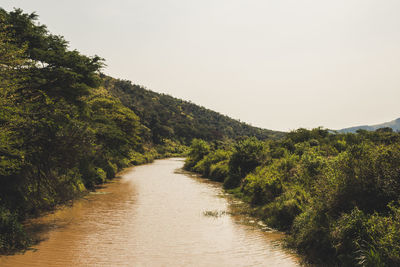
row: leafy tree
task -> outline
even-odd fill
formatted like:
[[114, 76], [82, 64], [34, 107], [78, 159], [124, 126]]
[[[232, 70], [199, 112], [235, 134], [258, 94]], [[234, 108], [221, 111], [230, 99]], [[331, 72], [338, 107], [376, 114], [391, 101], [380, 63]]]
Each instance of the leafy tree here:
[[46, 26], [36, 24], [37, 16], [35, 13], [29, 14], [23, 13], [22, 9], [17, 9], [8, 13], [3, 10], [0, 11], [5, 19], [6, 29], [7, 33], [12, 37], [12, 43], [19, 47], [26, 46], [26, 54], [32, 64], [29, 70], [25, 85], [29, 88], [23, 88], [22, 93], [24, 97], [28, 96], [33, 97], [40, 93], [40, 90], [44, 92], [51, 97], [61, 97], [68, 101], [77, 101], [80, 96], [89, 94], [89, 88], [98, 86], [100, 82], [97, 72], [103, 65], [101, 58], [97, 56], [91, 57], [82, 56], [77, 50], [69, 51], [67, 48], [68, 43], [60, 36], [53, 35], [48, 33]]
[[238, 142], [234, 145], [232, 155], [229, 162], [229, 177], [225, 180], [224, 185], [227, 188], [233, 188], [239, 186], [242, 179], [249, 173], [254, 170], [257, 166], [261, 165], [266, 158], [266, 153], [264, 143], [260, 141], [255, 138], [248, 138]]
[[193, 139], [190, 147], [189, 150], [188, 158], [185, 163], [185, 168], [187, 169], [191, 169], [195, 164], [201, 160], [208, 154], [210, 150], [210, 146], [204, 140], [198, 139]]

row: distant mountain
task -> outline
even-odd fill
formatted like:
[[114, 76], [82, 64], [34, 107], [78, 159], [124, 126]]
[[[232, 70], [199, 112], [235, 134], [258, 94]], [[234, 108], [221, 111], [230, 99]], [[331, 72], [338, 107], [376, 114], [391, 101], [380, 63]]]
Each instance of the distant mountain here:
[[352, 127], [346, 128], [339, 130], [338, 131], [338, 132], [343, 133], [354, 133], [358, 130], [360, 129], [364, 130], [373, 131], [378, 129], [387, 127], [391, 128], [395, 131], [400, 131], [400, 118], [399, 118], [392, 121], [383, 123], [382, 124], [372, 125], [367, 125]]
[[175, 98], [171, 96], [154, 92], [137, 85], [133, 84], [129, 81], [116, 79], [107, 76], [103, 76], [103, 85], [113, 96], [117, 98], [127, 107], [134, 111], [139, 117], [143, 125], [150, 129], [151, 138], [154, 143], [160, 143], [165, 138], [174, 140], [178, 140], [186, 144], [190, 142], [193, 138], [199, 138], [210, 141], [225, 139], [236, 139], [247, 136], [254, 136], [261, 140], [268, 139], [275, 139], [283, 137], [286, 133], [255, 127], [190, 102]]

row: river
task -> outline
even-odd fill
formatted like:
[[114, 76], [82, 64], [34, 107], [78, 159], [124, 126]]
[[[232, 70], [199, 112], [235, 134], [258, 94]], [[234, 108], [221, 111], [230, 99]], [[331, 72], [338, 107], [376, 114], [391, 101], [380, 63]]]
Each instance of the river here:
[[281, 248], [279, 241], [281, 234], [267, 229], [261, 222], [243, 215], [233, 215], [238, 205], [236, 201], [224, 195], [220, 185], [182, 172], [183, 160], [175, 158], [154, 161], [154, 163], [127, 169], [121, 176], [97, 191], [75, 202], [73, 206], [62, 208], [52, 213], [29, 222], [31, 228], [41, 237], [42, 241], [29, 250], [22, 254], [0, 257], [0, 266], [132, 266], [300, 266], [295, 256]]

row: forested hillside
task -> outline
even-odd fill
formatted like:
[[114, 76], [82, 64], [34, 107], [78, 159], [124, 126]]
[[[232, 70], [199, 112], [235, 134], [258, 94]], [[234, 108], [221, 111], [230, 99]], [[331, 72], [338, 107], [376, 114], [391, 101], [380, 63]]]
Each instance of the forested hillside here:
[[155, 158], [183, 154], [187, 148], [183, 145], [189, 143], [195, 136], [210, 141], [251, 136], [262, 139], [282, 136], [282, 134], [249, 126], [188, 102], [152, 92], [129, 82], [114, 79], [101, 74], [103, 59], [97, 56], [89, 57], [68, 49], [68, 43], [63, 37], [49, 33], [45, 25], [38, 24], [36, 14], [27, 14], [18, 9], [11, 12], [0, 9], [0, 254], [28, 247], [32, 240], [26, 234], [21, 223], [28, 218], [67, 202], [111, 178], [122, 168], [151, 161]]
[[289, 234], [288, 245], [304, 255], [307, 261], [324, 266], [400, 266], [400, 134], [389, 128], [380, 129], [374, 132], [359, 130], [357, 134], [336, 134], [324, 129], [319, 128], [311, 130], [301, 129], [288, 133], [284, 139], [275, 141], [270, 140], [263, 142], [254, 138], [247, 139], [231, 144], [210, 144], [203, 140], [193, 140], [185, 165], [186, 169], [201, 173], [204, 177], [223, 182], [224, 187], [251, 204], [254, 208], [253, 212], [271, 226], [285, 231]]
[[176, 140], [186, 144], [194, 138], [199, 138], [210, 141], [212, 140], [235, 139], [242, 137], [255, 137], [262, 140], [270, 138], [276, 139], [284, 136], [284, 132], [273, 131], [254, 127], [247, 124], [230, 118], [213, 111], [186, 101], [175, 98], [168, 95], [155, 93], [140, 86], [135, 85], [128, 81], [120, 80], [104, 76], [104, 87], [114, 96], [120, 99], [123, 104], [133, 110], [140, 118], [142, 123], [151, 130], [153, 143], [161, 143], [166, 138]]

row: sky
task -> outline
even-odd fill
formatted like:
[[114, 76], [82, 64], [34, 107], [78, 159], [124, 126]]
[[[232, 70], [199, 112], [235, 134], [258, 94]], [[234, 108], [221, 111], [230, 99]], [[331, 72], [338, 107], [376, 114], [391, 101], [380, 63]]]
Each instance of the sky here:
[[86, 55], [99, 55], [105, 59], [107, 66], [103, 72], [116, 78], [130, 80], [151, 90], [187, 100], [258, 127], [287, 131], [301, 127], [310, 128], [321, 126], [331, 129], [337, 129], [359, 125], [382, 123], [400, 117], [400, 1], [394, 0], [190, 0], [42, 0], [0, 0], [0, 6], [8, 11], [16, 7], [39, 14], [39, 22], [46, 25], [51, 33], [64, 36], [72, 49], [76, 49]]

